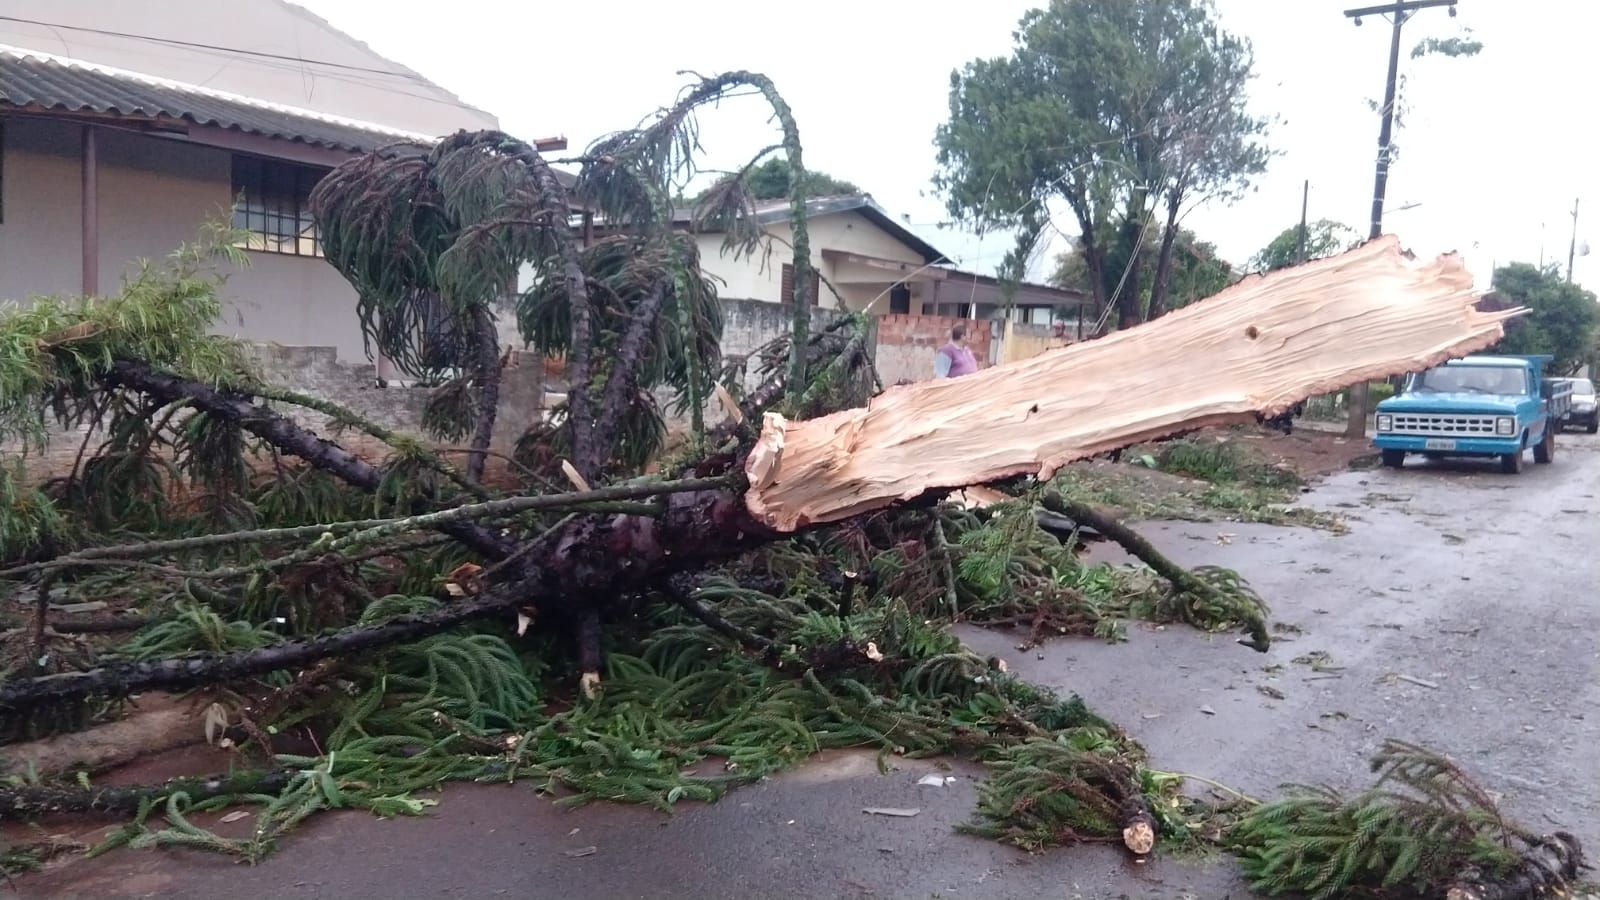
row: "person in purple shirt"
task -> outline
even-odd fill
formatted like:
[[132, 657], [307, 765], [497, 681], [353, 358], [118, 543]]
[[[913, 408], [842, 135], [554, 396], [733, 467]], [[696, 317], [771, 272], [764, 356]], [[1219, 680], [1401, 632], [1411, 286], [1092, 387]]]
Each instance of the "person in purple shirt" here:
[[958, 325], [951, 329], [951, 340], [936, 353], [935, 378], [952, 378], [974, 373], [979, 370], [973, 351], [967, 346], [965, 326]]

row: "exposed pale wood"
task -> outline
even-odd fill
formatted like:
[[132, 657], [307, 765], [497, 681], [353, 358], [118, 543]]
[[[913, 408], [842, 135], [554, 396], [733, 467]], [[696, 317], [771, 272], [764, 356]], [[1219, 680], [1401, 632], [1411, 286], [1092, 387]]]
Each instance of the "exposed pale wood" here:
[[78, 770], [97, 773], [149, 755], [204, 742], [205, 702], [152, 692], [141, 697], [138, 702], [139, 709], [127, 717], [87, 729], [0, 748], [0, 776], [24, 775], [31, 771], [43, 777]]
[[1200, 426], [1253, 421], [1257, 413], [1273, 416], [1305, 398], [1355, 383], [1420, 369], [1491, 346], [1503, 338], [1503, 322], [1525, 310], [1479, 311], [1471, 274], [1454, 253], [1423, 264], [1410, 259], [1392, 234], [1336, 257], [1244, 280], [1216, 296], [1139, 327], [961, 377], [892, 387], [863, 407], [797, 423], [768, 413], [758, 447], [747, 459], [747, 507], [756, 518], [781, 531], [847, 518], [940, 488], [958, 488], [1031, 472], [1045, 479], [1070, 462]]

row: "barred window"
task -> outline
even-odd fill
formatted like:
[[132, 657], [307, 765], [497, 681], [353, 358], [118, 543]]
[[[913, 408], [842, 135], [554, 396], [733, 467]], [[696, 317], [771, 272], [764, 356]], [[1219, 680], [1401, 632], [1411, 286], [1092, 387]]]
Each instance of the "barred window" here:
[[265, 252], [314, 257], [323, 257], [323, 250], [309, 204], [311, 190], [326, 172], [320, 169], [256, 157], [234, 156], [232, 166], [232, 188], [234, 196], [233, 227], [246, 233], [240, 245], [244, 249]]

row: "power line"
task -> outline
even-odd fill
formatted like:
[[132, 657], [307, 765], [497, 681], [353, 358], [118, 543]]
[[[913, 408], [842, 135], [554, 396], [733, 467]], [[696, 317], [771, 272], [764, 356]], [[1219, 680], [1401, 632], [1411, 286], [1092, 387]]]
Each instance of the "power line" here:
[[225, 46], [82, 26], [57, 23], [0, 15], [0, 20], [43, 27], [56, 28], [135, 40], [154, 42], [200, 50], [215, 51], [274, 60], [389, 76], [414, 81], [414, 76], [405, 72], [341, 63]]

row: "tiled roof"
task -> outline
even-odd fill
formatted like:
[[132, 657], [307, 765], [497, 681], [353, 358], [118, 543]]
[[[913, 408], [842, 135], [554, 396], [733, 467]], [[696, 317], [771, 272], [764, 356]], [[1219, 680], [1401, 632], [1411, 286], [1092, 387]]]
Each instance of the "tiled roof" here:
[[362, 153], [400, 140], [432, 145], [434, 137], [306, 110], [46, 54], [0, 45], [0, 110], [6, 106], [73, 113], [97, 113], [149, 119], [179, 119], [200, 125], [235, 130], [255, 135]]

